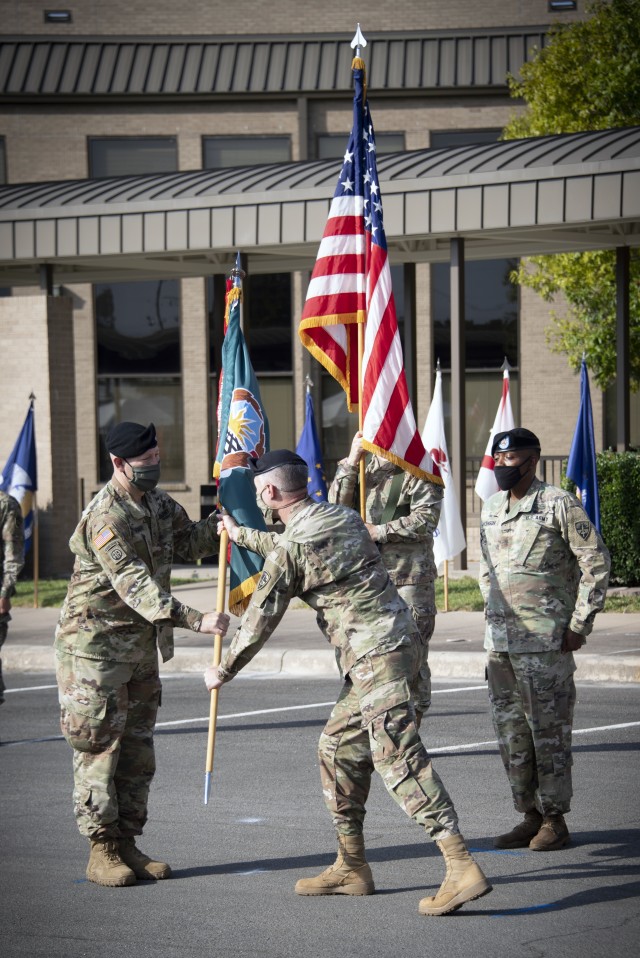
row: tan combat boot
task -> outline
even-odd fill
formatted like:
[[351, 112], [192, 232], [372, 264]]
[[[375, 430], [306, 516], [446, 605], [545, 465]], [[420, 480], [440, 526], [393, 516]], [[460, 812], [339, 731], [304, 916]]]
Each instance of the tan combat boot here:
[[371, 871], [365, 859], [364, 840], [362, 836], [346, 836], [338, 835], [339, 849], [335, 863], [313, 878], [299, 880], [295, 887], [295, 892], [300, 895], [328, 895], [339, 894], [359, 896], [374, 894], [375, 888]]
[[570, 842], [570, 835], [562, 814], [544, 816], [540, 829], [530, 842], [528, 847], [532, 850], [537, 851], [547, 851], [556, 850], [567, 846]]
[[120, 856], [125, 863], [134, 873], [137, 879], [144, 880], [161, 880], [171, 877], [171, 869], [168, 864], [153, 860], [136, 847], [134, 836], [119, 839]]
[[89, 862], [86, 871], [86, 876], [88, 880], [101, 885], [113, 887], [132, 885], [136, 883], [136, 876], [134, 872], [123, 860], [120, 854], [118, 839], [92, 839]]
[[419, 904], [419, 913], [423, 915], [438, 916], [450, 913], [458, 909], [467, 902], [483, 896], [492, 891], [492, 886], [468, 851], [461, 835], [454, 835], [436, 842], [445, 859], [446, 873], [443, 883], [435, 896], [422, 899]]
[[530, 842], [538, 833], [543, 821], [543, 816], [535, 808], [525, 813], [524, 821], [518, 825], [509, 832], [498, 836], [494, 840], [494, 847], [500, 849], [511, 849], [529, 847]]

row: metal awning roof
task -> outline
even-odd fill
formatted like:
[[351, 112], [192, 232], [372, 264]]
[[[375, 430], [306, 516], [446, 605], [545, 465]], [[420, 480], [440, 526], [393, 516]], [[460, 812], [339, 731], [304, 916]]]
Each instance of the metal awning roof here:
[[[0, 95], [5, 102], [97, 97], [128, 99], [156, 97], [192, 98], [270, 96], [343, 93], [352, 87], [351, 68], [352, 51], [343, 34], [305, 34], [285, 36], [161, 37], [80, 37], [53, 39], [46, 37], [4, 37], [0, 43]], [[367, 39], [368, 87], [377, 94], [456, 90], [506, 90], [506, 73], [517, 74], [524, 62], [530, 59], [534, 47], [543, 48], [548, 26], [521, 28], [372, 33]]]
[[[115, 281], [163, 276], [191, 276], [227, 271], [238, 248], [248, 254], [252, 272], [283, 271], [309, 268], [314, 262], [340, 166], [335, 160], [258, 167], [9, 186], [0, 190], [0, 286], [37, 284], [40, 265], [51, 265], [55, 283]], [[634, 127], [446, 149], [405, 152], [378, 158], [387, 238], [392, 262], [443, 261], [449, 259], [449, 239], [454, 236], [465, 237], [467, 258], [478, 259], [617, 247], [621, 245], [640, 246], [640, 128]]]

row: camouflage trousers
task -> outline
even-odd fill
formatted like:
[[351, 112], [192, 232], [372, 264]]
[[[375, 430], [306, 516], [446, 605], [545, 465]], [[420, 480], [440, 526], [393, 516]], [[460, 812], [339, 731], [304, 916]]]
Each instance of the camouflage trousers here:
[[325, 802], [339, 835], [361, 835], [373, 769], [379, 773], [389, 794], [412, 819], [424, 827], [432, 838], [443, 838], [458, 833], [458, 819], [451, 800], [441, 780], [433, 768], [430, 758], [417, 730], [410, 686], [415, 680], [419, 665], [419, 652], [414, 642], [408, 642], [393, 651], [380, 654], [373, 652], [358, 660], [345, 679], [341, 693], [320, 738], [319, 755], [321, 778]]
[[[8, 630], [8, 624], [11, 619], [10, 613], [0, 615], [0, 649], [1, 649], [6, 639]], [[2, 673], [2, 662], [0, 658], [0, 703], [4, 702], [4, 692], [6, 687], [3, 680]]]
[[123, 837], [141, 834], [147, 818], [148, 792], [155, 770], [153, 734], [161, 692], [156, 654], [139, 663], [120, 663], [92, 659], [58, 652], [56, 656], [62, 733], [73, 749], [74, 788], [73, 795], [74, 814], [80, 833], [88, 837]]
[[429, 709], [431, 702], [431, 671], [428, 663], [429, 643], [434, 631], [436, 610], [435, 603], [435, 591], [434, 582], [426, 584], [397, 586], [398, 592], [410, 608], [419, 633], [419, 647], [420, 659], [419, 668], [415, 679], [411, 685], [411, 691], [415, 706], [417, 712], [424, 713]]
[[573, 674], [576, 668], [573, 655], [559, 652], [532, 654], [514, 654], [489, 652], [487, 673], [494, 728], [497, 734], [500, 752], [509, 781], [516, 810], [525, 813], [535, 808], [543, 814], [562, 814], [569, 811], [572, 792], [571, 768], [572, 764], [571, 743], [573, 713], [576, 695]]

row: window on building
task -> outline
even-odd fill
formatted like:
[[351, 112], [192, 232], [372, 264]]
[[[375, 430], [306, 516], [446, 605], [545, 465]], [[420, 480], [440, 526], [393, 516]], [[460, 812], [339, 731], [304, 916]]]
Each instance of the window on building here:
[[[156, 281], [102, 284], [94, 286], [94, 311], [96, 327], [98, 398], [98, 432], [101, 440], [113, 423], [129, 420], [155, 424], [160, 444], [163, 482], [178, 482], [184, 479], [182, 380], [180, 337], [180, 283], [173, 278]], [[175, 172], [178, 168], [176, 139], [172, 137], [125, 137], [121, 138], [97, 138], [89, 141], [90, 174], [94, 177], [148, 173]], [[106, 481], [112, 473], [110, 461], [100, 440], [100, 481]]]
[[[342, 158], [346, 149], [347, 139], [344, 134], [323, 134], [317, 136], [317, 159]], [[397, 132], [375, 132], [376, 147], [376, 154], [381, 155], [399, 152], [405, 150], [405, 137], [403, 133]]]
[[203, 168], [208, 169], [215, 169], [248, 166], [260, 164], [285, 163], [291, 161], [291, 140], [289, 136], [263, 136], [247, 135], [245, 136], [219, 136], [203, 137]]
[[90, 176], [94, 178], [141, 174], [174, 172], [178, 170], [177, 139], [173, 137], [108, 137], [106, 138], [90, 138], [88, 142]]
[[6, 152], [5, 141], [4, 137], [0, 137], [0, 185], [6, 184], [7, 180], [6, 167]]
[[501, 128], [493, 129], [430, 131], [430, 146], [434, 149], [458, 147], [488, 143], [493, 143], [498, 141], [502, 132]]

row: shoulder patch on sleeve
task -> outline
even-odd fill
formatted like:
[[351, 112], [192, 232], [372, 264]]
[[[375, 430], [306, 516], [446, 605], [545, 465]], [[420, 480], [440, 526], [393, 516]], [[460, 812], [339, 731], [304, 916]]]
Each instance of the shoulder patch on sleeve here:
[[588, 539], [591, 531], [591, 524], [588, 520], [583, 520], [575, 523], [575, 527], [576, 531], [581, 538], [585, 541]]
[[101, 549], [116, 536], [115, 534], [109, 526], [105, 526], [93, 539], [93, 544], [97, 549]]
[[268, 571], [263, 571], [258, 582], [257, 587], [258, 590], [264, 588], [270, 581], [272, 577], [271, 573], [267, 572]]
[[112, 561], [117, 562], [121, 561], [125, 556], [125, 552], [121, 546], [117, 544], [113, 544], [107, 551]]

